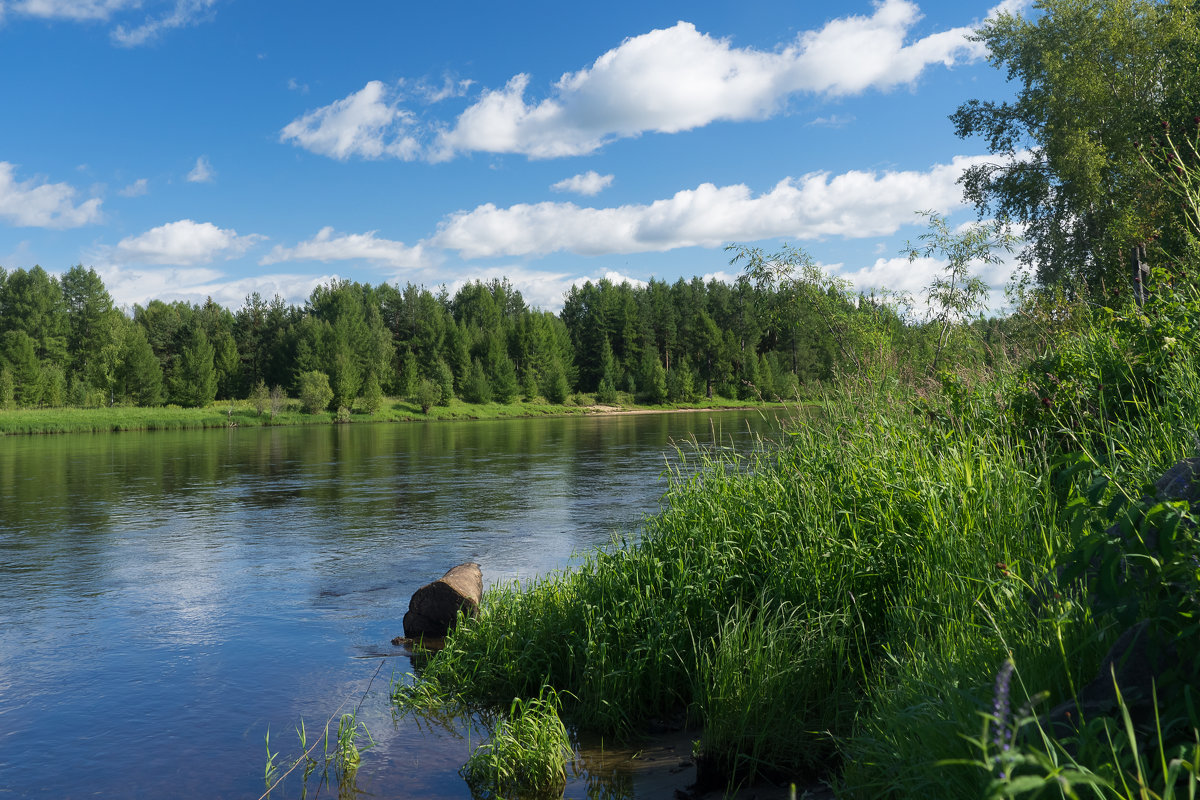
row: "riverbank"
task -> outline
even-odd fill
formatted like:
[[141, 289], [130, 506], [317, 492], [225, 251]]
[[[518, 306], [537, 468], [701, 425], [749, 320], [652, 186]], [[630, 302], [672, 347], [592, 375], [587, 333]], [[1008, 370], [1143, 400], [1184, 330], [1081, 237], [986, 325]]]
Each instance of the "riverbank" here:
[[677, 413], [712, 410], [783, 409], [785, 404], [752, 402], [719, 398], [688, 404], [646, 406], [633, 404], [607, 405], [595, 404], [589, 396], [581, 395], [578, 403], [567, 405], [530, 402], [471, 404], [456, 399], [446, 406], [434, 406], [425, 414], [417, 404], [397, 399], [386, 399], [374, 413], [356, 411], [343, 418], [332, 412], [313, 414], [302, 413], [298, 400], [288, 400], [277, 413], [258, 412], [249, 401], [219, 402], [204, 408], [144, 407], [18, 409], [0, 411], [0, 435], [32, 435], [43, 434], [206, 429], [213, 428], [324, 425], [342, 423], [388, 423], [451, 420], [501, 419], [599, 414], [644, 414]]
[[[408, 708], [507, 707], [514, 697], [536, 697], [548, 686], [562, 699], [563, 718], [580, 731], [634, 739], [668, 721], [698, 728], [697, 779], [703, 789], [731, 789], [763, 778], [775, 784], [829, 782], [841, 797], [874, 798], [1082, 796], [1085, 784], [1112, 798], [1163, 796], [1200, 784], [1195, 737], [1200, 721], [1190, 700], [1200, 683], [1200, 671], [1164, 672], [1155, 689], [1160, 707], [1125, 705], [1133, 691], [1101, 709], [1082, 699], [1081, 690], [1109, 678], [1101, 666], [1110, 647], [1137, 622], [1179, 648], [1196, 646], [1195, 599], [1200, 591], [1196, 529], [1171, 522], [1169, 537], [1144, 529], [1143, 518], [1164, 519], [1181, 508], [1137, 500], [1178, 460], [1195, 455], [1195, 431], [1200, 428], [1199, 300], [1164, 295], [1144, 312], [1079, 311], [1080, 319], [1055, 331], [1054, 350], [1006, 373], [946, 374], [935, 385], [909, 386], [882, 370], [831, 390], [750, 453], [686, 452], [658, 513], [620, 547], [591, 552], [577, 569], [532, 582], [497, 586], [485, 596], [480, 617], [460, 626], [412, 684], [395, 687], [395, 702]], [[1066, 709], [1070, 733], [1046, 721], [1054, 708]], [[1134, 562], [1155, 567], [1116, 578], [1120, 565]], [[1110, 530], [1139, 531], [1124, 540]]]

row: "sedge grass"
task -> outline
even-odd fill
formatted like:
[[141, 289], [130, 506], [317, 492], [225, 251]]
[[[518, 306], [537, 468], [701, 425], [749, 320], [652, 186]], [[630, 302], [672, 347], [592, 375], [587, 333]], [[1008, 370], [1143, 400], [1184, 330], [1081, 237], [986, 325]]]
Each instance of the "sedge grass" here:
[[524, 798], [530, 800], [561, 797], [566, 785], [565, 763], [573, 754], [567, 732], [558, 714], [559, 700], [556, 691], [544, 686], [535, 697], [527, 699], [514, 698], [508, 712], [499, 719], [490, 740], [476, 749], [460, 772], [475, 798]]

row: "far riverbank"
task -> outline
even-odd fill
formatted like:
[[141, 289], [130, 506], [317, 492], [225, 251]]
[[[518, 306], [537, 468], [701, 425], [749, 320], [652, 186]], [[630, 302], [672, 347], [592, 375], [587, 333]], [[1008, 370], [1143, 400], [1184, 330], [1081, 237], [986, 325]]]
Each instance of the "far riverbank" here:
[[277, 412], [258, 411], [250, 401], [221, 401], [203, 408], [157, 407], [131, 407], [16, 409], [0, 411], [0, 435], [18, 435], [197, 429], [214, 428], [410, 422], [440, 420], [501, 419], [602, 414], [654, 414], [725, 410], [782, 409], [786, 404], [715, 398], [694, 403], [654, 405], [627, 403], [612, 405], [595, 404], [589, 395], [578, 395], [570, 405], [532, 402], [469, 404], [456, 399], [446, 406], [433, 406], [425, 414], [417, 404], [388, 397], [373, 414], [355, 410], [347, 415], [330, 412], [311, 414], [301, 412], [299, 400], [287, 400]]

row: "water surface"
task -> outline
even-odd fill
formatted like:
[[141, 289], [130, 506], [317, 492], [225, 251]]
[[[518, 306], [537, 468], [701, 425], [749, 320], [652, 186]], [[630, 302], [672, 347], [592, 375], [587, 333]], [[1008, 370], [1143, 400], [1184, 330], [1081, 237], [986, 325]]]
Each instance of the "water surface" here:
[[[607, 544], [616, 531], [634, 534], [643, 515], [657, 509], [672, 443], [692, 438], [739, 447], [770, 424], [759, 413], [712, 413], [0, 438], [0, 797], [257, 797], [264, 791], [265, 733], [282, 756], [298, 754], [296, 724], [318, 729], [344, 702], [348, 711], [367, 692], [360, 715], [379, 744], [364, 756], [356, 785], [364, 796], [468, 798], [457, 772], [481, 734], [459, 725], [451, 731], [413, 719], [393, 721], [386, 699], [388, 679], [413, 669], [407, 658], [387, 657], [412, 591], [463, 560], [481, 563], [486, 582], [527, 578], [570, 566], [572, 553]], [[301, 782], [292, 779], [272, 797], [300, 796]], [[569, 788], [568, 797], [587, 796], [586, 775]]]

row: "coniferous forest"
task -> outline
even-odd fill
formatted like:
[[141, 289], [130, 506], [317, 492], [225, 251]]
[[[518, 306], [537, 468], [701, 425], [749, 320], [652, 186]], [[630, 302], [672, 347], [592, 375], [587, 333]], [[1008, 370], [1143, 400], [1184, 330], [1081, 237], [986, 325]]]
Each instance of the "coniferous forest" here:
[[455, 398], [472, 403], [540, 398], [559, 404], [574, 392], [594, 393], [599, 402], [612, 402], [620, 391], [636, 401], [655, 404], [718, 396], [732, 399], [787, 398], [853, 364], [846, 339], [856, 317], [871, 321], [873, 331], [890, 331], [887, 346], [922, 350], [921, 326], [906, 325], [895, 306], [854, 294], [835, 282], [753, 280], [748, 271], [733, 284], [695, 279], [634, 285], [603, 280], [571, 288], [558, 315], [531, 307], [506, 279], [468, 283], [452, 294], [423, 287], [341, 281], [318, 287], [301, 307], [252, 293], [235, 312], [208, 299], [203, 305], [155, 300], [127, 309], [117, 308], [96, 271], [79, 265], [56, 277], [40, 267], [0, 272], [0, 407], [204, 406], [216, 400], [243, 399], [270, 392], [327, 397], [326, 407], [374, 409], [385, 395], [444, 404]]

